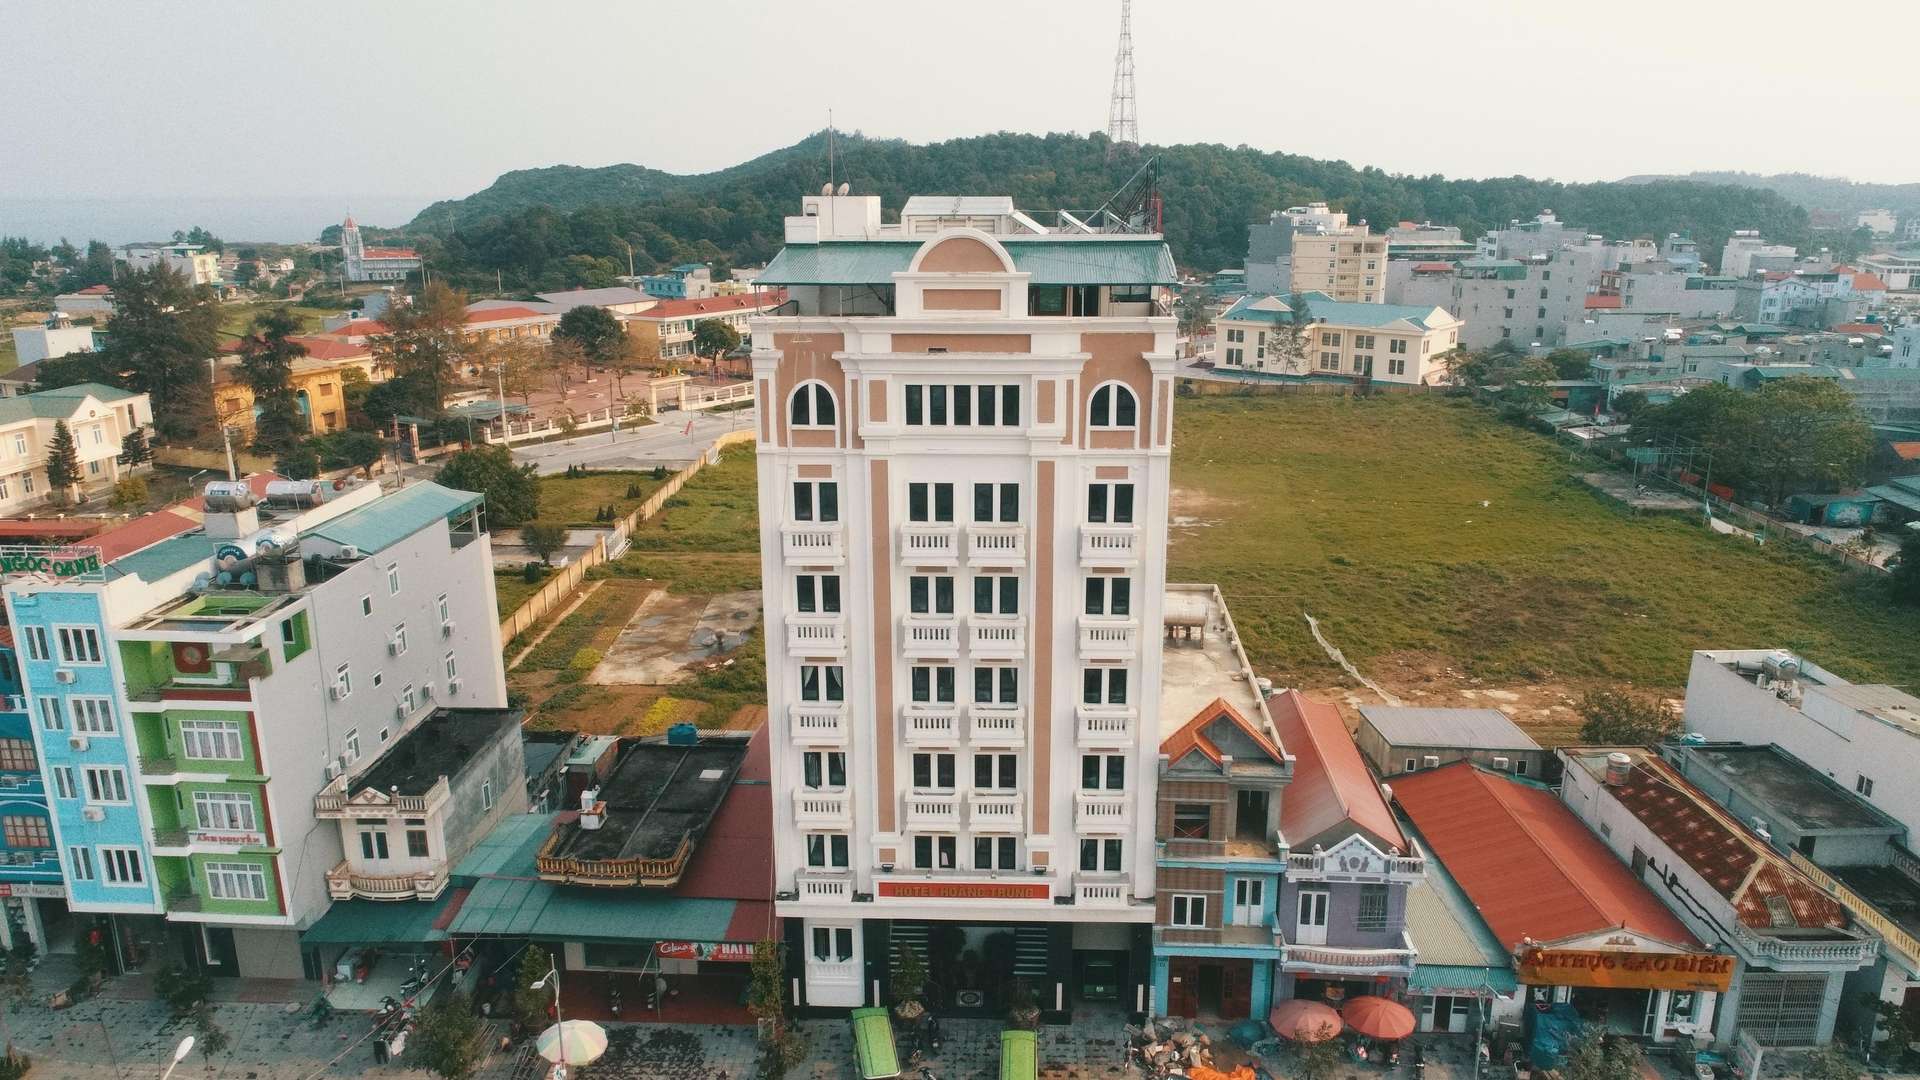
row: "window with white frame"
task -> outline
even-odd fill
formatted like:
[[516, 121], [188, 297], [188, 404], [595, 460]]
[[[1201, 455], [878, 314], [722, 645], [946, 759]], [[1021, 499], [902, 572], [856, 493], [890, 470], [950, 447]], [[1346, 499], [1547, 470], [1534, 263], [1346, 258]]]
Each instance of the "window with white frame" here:
[[389, 858], [389, 840], [384, 819], [361, 819], [357, 821], [359, 841], [362, 859], [368, 861], [380, 861]]
[[917, 752], [912, 755], [912, 781], [915, 791], [948, 792], [956, 790], [955, 756], [952, 752]]
[[265, 871], [260, 865], [248, 863], [210, 862], [205, 865], [205, 877], [209, 896], [216, 899], [265, 901], [268, 897]]
[[483, 782], [481, 796], [482, 794], [482, 804], [483, 810], [491, 810], [495, 800], [494, 796], [493, 781], [489, 779]]
[[390, 595], [397, 595], [400, 590], [400, 570], [397, 562], [388, 565], [386, 572]]
[[111, 735], [117, 733], [117, 726], [111, 699], [106, 697], [84, 696], [75, 696], [68, 699], [73, 729], [77, 733], [93, 735]]
[[810, 381], [801, 384], [791, 396], [789, 414], [791, 426], [798, 427], [832, 428], [837, 424], [835, 399], [830, 389], [822, 382]]
[[846, 754], [841, 751], [809, 751], [802, 754], [803, 786], [812, 789], [843, 789], [846, 784]]
[[979, 791], [1013, 791], [1018, 789], [1018, 755], [1009, 753], [976, 753], [974, 757], [974, 790]]
[[105, 766], [87, 766], [84, 771], [88, 801], [95, 803], [129, 803], [125, 770], [119, 767]]
[[1112, 382], [1097, 387], [1091, 396], [1090, 402], [1089, 425], [1094, 428], [1134, 428], [1137, 424], [1138, 405], [1137, 398], [1132, 389], [1122, 383]]
[[1083, 684], [1082, 703], [1088, 705], [1124, 705], [1128, 703], [1128, 669], [1121, 667], [1088, 667], [1083, 670]]
[[65, 715], [60, 698], [53, 696], [39, 696], [36, 701], [42, 728], [49, 731], [60, 731], [65, 729], [66, 724]]
[[352, 678], [349, 664], [341, 664], [335, 671], [332, 683], [335, 698], [342, 701], [352, 694]]
[[1079, 860], [1079, 869], [1084, 872], [1113, 873], [1121, 872], [1124, 868], [1122, 859], [1123, 851], [1123, 840], [1116, 838], [1100, 839], [1084, 838], [1080, 841]]
[[953, 703], [956, 699], [956, 671], [951, 665], [915, 665], [910, 669], [911, 699], [917, 703]]
[[854, 933], [851, 927], [837, 927], [817, 926], [812, 928], [811, 944], [812, 958], [821, 962], [846, 963], [854, 957]]
[[64, 799], [73, 799], [77, 797], [73, 768], [66, 766], [59, 766], [51, 770], [54, 782], [56, 797]]
[[1123, 576], [1103, 576], [1097, 575], [1086, 578], [1084, 613], [1088, 615], [1123, 617], [1131, 614], [1131, 580]]
[[243, 792], [213, 791], [199, 791], [194, 793], [193, 800], [196, 825], [200, 830], [254, 832], [258, 827], [253, 797]]
[[444, 627], [451, 621], [449, 599], [447, 594], [440, 594], [436, 599], [436, 610], [440, 624]]
[[996, 521], [1003, 523], [1016, 523], [1019, 519], [1020, 484], [1015, 483], [977, 483], [973, 485], [974, 499], [973, 521], [984, 524]]
[[351, 764], [357, 760], [361, 751], [359, 733], [357, 727], [348, 730], [345, 734], [342, 741], [342, 756], [347, 763]]
[[1019, 700], [1019, 667], [1011, 665], [977, 665], [973, 668], [974, 690], [974, 703], [981, 704], [1015, 705]]
[[795, 576], [795, 610], [802, 613], [815, 614], [837, 614], [841, 612], [841, 580], [838, 574], [803, 573]]
[[403, 688], [400, 700], [401, 707], [406, 713], [411, 714], [417, 706], [416, 689], [414, 683], [408, 683]]
[[1131, 524], [1134, 520], [1134, 484], [1099, 482], [1088, 485], [1088, 522], [1098, 524], [1110, 523], [1121, 524]]
[[1119, 791], [1125, 789], [1126, 766], [1126, 756], [1122, 754], [1083, 754], [1082, 759], [1081, 789], [1088, 791]]
[[916, 869], [955, 869], [957, 865], [957, 837], [948, 834], [932, 835], [923, 834], [914, 836], [914, 865]]
[[50, 658], [48, 633], [44, 626], [30, 625], [24, 627], [27, 657], [31, 660], [45, 661]]
[[949, 615], [954, 613], [954, 577], [950, 575], [925, 575], [918, 574], [909, 576], [909, 590], [910, 612], [914, 614], [932, 614]]
[[102, 846], [98, 848], [104, 884], [116, 886], [136, 886], [145, 884], [144, 866], [140, 850], [136, 847]]
[[806, 852], [807, 866], [816, 869], [846, 869], [849, 865], [849, 837], [844, 833], [808, 833], [806, 837]]
[[840, 665], [802, 664], [799, 671], [801, 700], [808, 702], [840, 702], [845, 701], [844, 668]]
[[907, 485], [908, 495], [909, 521], [915, 523], [952, 523], [954, 519], [954, 485], [950, 483], [912, 482]]
[[456, 653], [450, 650], [444, 657], [444, 664], [445, 678], [450, 681], [458, 678], [458, 669]]
[[401, 623], [394, 626], [390, 640], [394, 648], [394, 655], [398, 656], [406, 654], [407, 649], [407, 635], [405, 623]]
[[90, 848], [73, 846], [68, 848], [68, 871], [71, 878], [77, 881], [94, 881], [96, 876], [94, 855]]
[[1011, 616], [1019, 614], [1020, 577], [1013, 575], [1001, 575], [981, 574], [974, 577], [974, 595], [973, 614]]
[[1202, 928], [1207, 925], [1207, 896], [1199, 894], [1176, 894], [1170, 897], [1170, 925], [1177, 927]]
[[1018, 853], [1018, 838], [1013, 836], [979, 836], [974, 839], [974, 854], [973, 869], [984, 870], [1012, 871], [1020, 869]]
[[239, 720], [183, 720], [180, 724], [182, 751], [184, 757], [201, 760], [240, 760], [244, 756]]
[[838, 486], [836, 481], [815, 481], [808, 480], [793, 482], [794, 521], [826, 523], [838, 522]]
[[102, 663], [99, 632], [94, 626], [57, 627], [56, 633], [62, 663], [74, 664], [97, 664]]
[[931, 426], [936, 427], [1016, 427], [1020, 425], [1020, 389], [1017, 385], [999, 384], [914, 384], [903, 386], [904, 424], [911, 427]]

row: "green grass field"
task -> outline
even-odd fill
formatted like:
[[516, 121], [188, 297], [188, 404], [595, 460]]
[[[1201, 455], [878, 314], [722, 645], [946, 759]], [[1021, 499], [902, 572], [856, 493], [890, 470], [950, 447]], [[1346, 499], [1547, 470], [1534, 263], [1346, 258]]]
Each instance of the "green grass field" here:
[[756, 457], [751, 447], [735, 447], [724, 451], [719, 462], [700, 471], [663, 506], [663, 512], [637, 528], [630, 539], [632, 552], [758, 552]]
[[302, 333], [318, 332], [323, 317], [340, 313], [339, 309], [331, 308], [310, 307], [298, 304], [289, 305], [284, 301], [258, 301], [249, 303], [226, 304], [221, 307], [220, 332], [223, 340], [238, 338], [250, 333], [254, 317], [276, 307], [287, 307], [299, 321]]
[[1463, 400], [1391, 397], [1360, 399], [1296, 396], [1283, 398], [1181, 400], [1176, 409], [1174, 540], [1168, 579], [1220, 583], [1254, 664], [1283, 684], [1337, 683], [1342, 677], [1313, 639], [1301, 615], [1314, 614], [1329, 639], [1366, 673], [1370, 661], [1413, 657], [1490, 682], [1628, 682], [1669, 689], [1683, 687], [1693, 648], [1788, 646], [1849, 678], [1920, 683], [1920, 611], [1895, 608], [1883, 599], [1882, 584], [1791, 544], [1757, 547], [1673, 517], [1632, 517], [1604, 502], [1572, 478], [1567, 452], [1543, 437], [1517, 430]]
[[[574, 477], [556, 476], [542, 477], [540, 487], [540, 520], [587, 528], [606, 523], [594, 521], [595, 512], [605, 506], [612, 505], [617, 515], [623, 516], [634, 509], [662, 485], [664, 479], [655, 479], [651, 471], [605, 471]], [[636, 485], [638, 494], [631, 497], [626, 493]]]

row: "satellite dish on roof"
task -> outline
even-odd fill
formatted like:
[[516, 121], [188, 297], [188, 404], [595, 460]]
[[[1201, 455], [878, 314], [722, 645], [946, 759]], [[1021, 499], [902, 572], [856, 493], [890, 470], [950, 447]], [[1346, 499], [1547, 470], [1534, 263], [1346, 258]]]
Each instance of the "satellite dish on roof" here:
[[846, 182], [842, 182], [839, 186], [836, 193], [842, 196], [848, 195], [850, 192], [850, 184]]
[[833, 187], [831, 183], [827, 183], [822, 185], [820, 192], [821, 196], [831, 196], [833, 193]]

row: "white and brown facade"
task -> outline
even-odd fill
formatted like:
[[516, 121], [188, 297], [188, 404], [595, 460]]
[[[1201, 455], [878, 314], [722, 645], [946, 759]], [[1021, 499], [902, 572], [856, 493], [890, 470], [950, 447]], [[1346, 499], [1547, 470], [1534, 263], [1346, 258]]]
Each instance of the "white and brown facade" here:
[[1154, 821], [1175, 327], [1164, 302], [1173, 266], [1158, 235], [1057, 235], [1014, 213], [993, 227], [879, 225], [878, 198], [822, 195], [788, 223], [788, 246], [758, 283], [786, 286], [791, 303], [753, 325], [763, 566], [775, 802], [776, 907], [786, 922], [798, 1006], [840, 1008], [882, 1001], [893, 956], [906, 946], [923, 953], [942, 1010], [1001, 1009], [1020, 979], [1050, 1013], [1088, 996], [1144, 1007], [1154, 906]]

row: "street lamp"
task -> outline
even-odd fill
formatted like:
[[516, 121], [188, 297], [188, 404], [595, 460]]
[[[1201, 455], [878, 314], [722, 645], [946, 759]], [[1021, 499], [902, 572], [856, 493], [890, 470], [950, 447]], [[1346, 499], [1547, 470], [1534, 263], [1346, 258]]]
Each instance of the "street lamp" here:
[[538, 990], [544, 989], [549, 980], [553, 983], [555, 1020], [558, 1037], [556, 1041], [559, 1059], [556, 1063], [555, 1076], [563, 1078], [567, 1075], [564, 1017], [562, 1013], [560, 980], [557, 969], [557, 961], [550, 959], [550, 970], [529, 987]]
[[196, 1040], [194, 1035], [187, 1035], [182, 1039], [173, 1052], [172, 1059], [159, 1080], [167, 1080], [174, 1068], [185, 1059], [194, 1047]]

